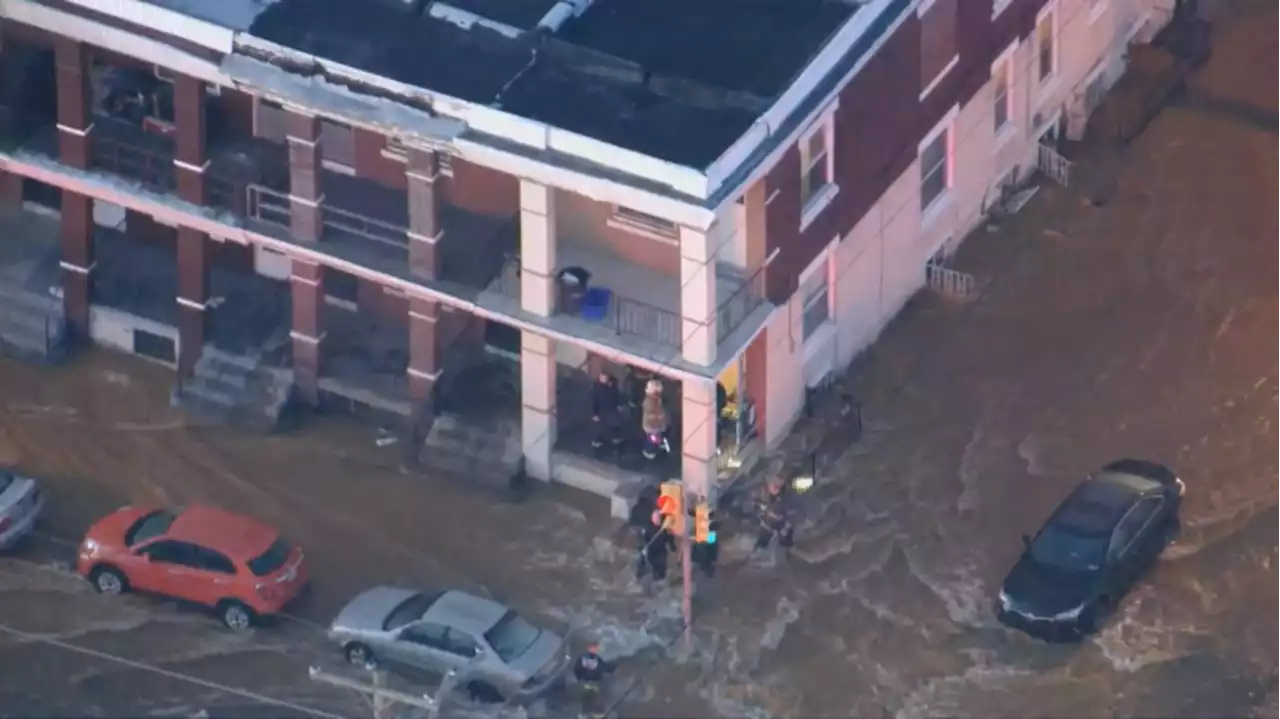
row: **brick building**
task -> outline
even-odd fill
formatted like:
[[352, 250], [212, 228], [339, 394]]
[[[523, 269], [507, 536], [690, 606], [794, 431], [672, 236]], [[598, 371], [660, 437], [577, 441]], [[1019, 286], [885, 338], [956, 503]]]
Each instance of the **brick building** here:
[[[411, 417], [481, 345], [517, 367], [519, 451], [538, 477], [560, 476], [573, 462], [556, 454], [572, 383], [610, 364], [638, 367], [668, 380], [682, 477], [696, 493], [714, 484], [724, 424], [717, 419], [716, 381], [725, 386], [740, 416], [734, 438], [779, 441], [801, 409], [805, 388], [847, 365], [926, 281], [926, 266], [956, 247], [1010, 180], [1036, 168], [1040, 144], [1087, 116], [1089, 103], [1123, 71], [1126, 46], [1151, 36], [1172, 14], [1169, 0], [657, 0], [206, 0], [3, 0], [0, 5], [1, 188], [13, 246], [24, 232], [48, 252], [8, 250], [3, 300], [11, 310], [61, 298], [47, 319], [7, 324], [10, 345], [48, 352], [65, 336], [86, 338], [171, 364], [206, 401], [239, 401], [208, 386], [235, 374], [229, 388], [284, 383], [304, 403], [335, 401]], [[56, 215], [57, 233], [39, 231]]]

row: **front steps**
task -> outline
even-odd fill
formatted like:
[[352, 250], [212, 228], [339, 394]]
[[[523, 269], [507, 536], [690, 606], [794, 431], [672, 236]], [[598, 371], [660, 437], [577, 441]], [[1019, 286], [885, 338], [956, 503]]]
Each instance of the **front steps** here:
[[45, 295], [11, 284], [0, 282], [0, 349], [16, 358], [49, 364], [59, 364], [68, 357], [66, 326], [61, 301], [53, 296]]
[[234, 355], [206, 345], [190, 377], [181, 382], [174, 394], [175, 401], [194, 417], [209, 423], [233, 425], [264, 432], [274, 431], [279, 428], [291, 400], [293, 379], [291, 371], [266, 368], [258, 355]]

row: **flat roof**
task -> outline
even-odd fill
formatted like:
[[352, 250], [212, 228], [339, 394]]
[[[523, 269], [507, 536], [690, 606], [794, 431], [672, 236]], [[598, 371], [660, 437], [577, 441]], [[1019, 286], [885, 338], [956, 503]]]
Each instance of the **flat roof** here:
[[[702, 169], [718, 158], [769, 108], [858, 7], [844, 0], [599, 0], [551, 34], [532, 30], [555, 3], [550, 0], [456, 0], [426, 4], [389, 0], [278, 0], [257, 14], [247, 32], [266, 41], [409, 85], [490, 107], [677, 164]], [[459, 21], [453, 7], [492, 22]], [[154, 0], [165, 4], [200, 0]]]

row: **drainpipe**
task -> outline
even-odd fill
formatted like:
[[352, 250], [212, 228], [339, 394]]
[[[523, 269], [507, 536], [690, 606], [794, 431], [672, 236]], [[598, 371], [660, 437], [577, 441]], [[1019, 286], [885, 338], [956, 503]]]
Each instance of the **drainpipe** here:
[[569, 19], [582, 15], [596, 0], [561, 0], [549, 10], [537, 25], [538, 29], [551, 33], [556, 33]]

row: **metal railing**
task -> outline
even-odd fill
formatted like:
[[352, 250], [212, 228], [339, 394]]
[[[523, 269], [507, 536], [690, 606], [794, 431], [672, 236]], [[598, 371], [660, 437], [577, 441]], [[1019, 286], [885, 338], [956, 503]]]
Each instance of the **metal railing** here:
[[1064, 187], [1069, 187], [1072, 163], [1064, 157], [1054, 148], [1046, 144], [1038, 144], [1037, 168], [1048, 177]]
[[729, 298], [719, 304], [716, 312], [717, 344], [722, 343], [735, 330], [742, 325], [753, 312], [766, 302], [765, 281], [765, 268], [762, 266], [757, 268]]
[[930, 262], [926, 267], [926, 277], [928, 285], [933, 291], [944, 297], [960, 300], [969, 300], [976, 294], [976, 281], [975, 276], [944, 267], [940, 262]]
[[292, 213], [290, 200], [288, 194], [275, 191], [259, 185], [250, 184], [245, 187], [245, 214], [249, 219], [288, 229], [292, 223]]
[[[321, 217], [324, 230], [363, 240], [367, 240], [399, 248], [407, 247], [407, 227], [328, 205], [321, 205]], [[290, 196], [286, 193], [270, 189], [260, 185], [250, 184], [245, 187], [245, 215], [250, 219], [287, 229], [292, 224], [292, 205]]]
[[130, 143], [108, 137], [104, 134], [95, 134], [90, 145], [92, 167], [135, 180], [147, 187], [163, 192], [171, 192], [176, 185], [173, 166], [173, 156], [156, 153]]

